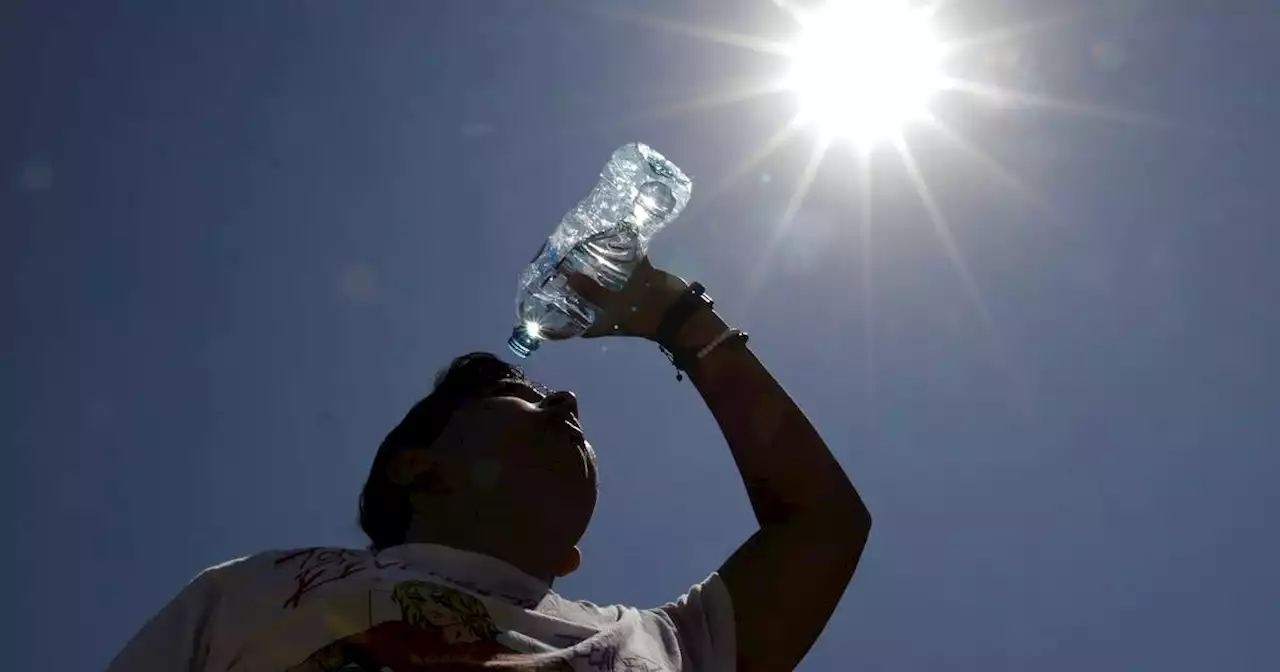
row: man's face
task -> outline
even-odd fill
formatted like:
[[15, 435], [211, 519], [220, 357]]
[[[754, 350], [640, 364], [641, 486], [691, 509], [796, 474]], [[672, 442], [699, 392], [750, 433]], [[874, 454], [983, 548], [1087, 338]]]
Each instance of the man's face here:
[[454, 414], [444, 433], [461, 432], [466, 436], [458, 436], [471, 457], [483, 457], [500, 461], [505, 469], [532, 480], [574, 489], [587, 485], [594, 491], [596, 478], [594, 453], [581, 428], [576, 397], [567, 391], [545, 394], [519, 380], [502, 381], [479, 397], [466, 402]]
[[491, 507], [487, 514], [514, 518], [538, 533], [561, 538], [571, 544], [584, 532], [595, 507], [597, 484], [595, 456], [579, 425], [577, 399], [569, 392], [542, 393], [525, 382], [513, 379], [499, 382], [456, 409], [438, 439], [430, 446], [416, 452], [433, 473], [434, 479], [455, 495], [459, 495], [478, 506]]

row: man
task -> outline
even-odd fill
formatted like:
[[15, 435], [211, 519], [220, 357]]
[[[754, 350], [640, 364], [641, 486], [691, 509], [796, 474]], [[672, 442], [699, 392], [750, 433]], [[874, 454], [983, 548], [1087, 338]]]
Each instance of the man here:
[[575, 397], [567, 392], [545, 393], [514, 368], [483, 352], [458, 358], [382, 443], [361, 496], [360, 523], [372, 541], [369, 551], [319, 548], [261, 554], [206, 570], [142, 629], [111, 665], [110, 671], [240, 670], [379, 671], [506, 669], [511, 670], [790, 670], [798, 664], [824, 627], [853, 573], [870, 530], [870, 517], [854, 488], [805, 416], [747, 348], [745, 334], [726, 326], [697, 286], [642, 262], [624, 289], [610, 293], [583, 275], [571, 277], [571, 287], [602, 310], [587, 337], [613, 335], [643, 337], [658, 342], [698, 389], [722, 429], [747, 491], [760, 528], [712, 575], [674, 603], [651, 609], [600, 606], [564, 599], [550, 589], [554, 580], [575, 570], [581, 559], [577, 545], [592, 515], [597, 496], [595, 455], [580, 431]]

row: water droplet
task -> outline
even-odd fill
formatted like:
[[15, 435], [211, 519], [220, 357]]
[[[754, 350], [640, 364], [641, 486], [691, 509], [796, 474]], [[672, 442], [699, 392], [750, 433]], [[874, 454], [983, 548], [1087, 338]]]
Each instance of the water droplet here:
[[19, 177], [20, 184], [23, 189], [30, 192], [43, 192], [48, 191], [52, 188], [53, 180], [53, 169], [51, 164], [44, 160], [35, 160], [24, 166]]
[[85, 409], [85, 422], [91, 430], [102, 431], [110, 428], [116, 415], [114, 406], [111, 402], [104, 399], [94, 399], [87, 403]]
[[490, 135], [495, 131], [495, 127], [490, 124], [482, 122], [473, 122], [464, 125], [461, 129], [461, 135], [465, 138], [472, 139]]
[[339, 287], [341, 295], [349, 301], [357, 303], [369, 302], [378, 297], [378, 285], [376, 273], [370, 266], [360, 263], [352, 263], [342, 270], [339, 280]]
[[1124, 44], [1115, 40], [1102, 40], [1093, 44], [1090, 50], [1093, 62], [1098, 69], [1106, 71], [1113, 71], [1123, 66], [1127, 59], [1127, 50]]

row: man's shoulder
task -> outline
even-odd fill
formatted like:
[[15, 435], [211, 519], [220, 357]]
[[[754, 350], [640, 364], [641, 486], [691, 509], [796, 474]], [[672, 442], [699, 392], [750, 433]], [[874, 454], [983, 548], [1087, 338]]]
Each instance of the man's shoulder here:
[[544, 601], [539, 610], [545, 612], [550, 612], [557, 617], [576, 623], [587, 623], [600, 627], [607, 627], [622, 620], [627, 613], [637, 611], [633, 608], [622, 604], [600, 605], [587, 600], [578, 600], [569, 598], [553, 593], [554, 599]]
[[373, 558], [375, 554], [363, 549], [353, 549], [338, 547], [316, 547], [267, 550], [233, 559], [208, 567], [197, 576], [196, 581], [205, 578], [219, 582], [245, 575], [287, 566], [298, 569], [359, 562]]

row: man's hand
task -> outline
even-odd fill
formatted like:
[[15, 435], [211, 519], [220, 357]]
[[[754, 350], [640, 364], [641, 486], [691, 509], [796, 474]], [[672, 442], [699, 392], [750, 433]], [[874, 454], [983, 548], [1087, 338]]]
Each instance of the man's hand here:
[[[858, 564], [872, 521], [861, 499], [813, 426], [763, 365], [740, 343], [720, 345], [690, 367], [689, 375], [717, 421], [732, 452], [760, 527], [725, 563], [719, 572], [731, 595], [735, 617], [738, 669], [743, 670], [791, 670], [798, 664], [824, 628]], [[611, 293], [584, 276], [571, 277], [569, 286], [602, 310], [587, 336], [622, 335], [654, 339], [665, 311], [687, 286], [682, 279], [654, 268], [644, 261], [622, 290]], [[707, 308], [691, 316], [670, 346], [686, 352], [702, 349], [728, 328], [723, 319]]]
[[582, 273], [571, 275], [568, 280], [569, 287], [600, 310], [595, 323], [583, 336], [589, 338], [608, 336], [631, 336], [653, 340], [666, 310], [688, 286], [684, 280], [672, 274], [653, 267], [646, 256], [639, 263], [623, 289], [615, 292], [607, 290]]

